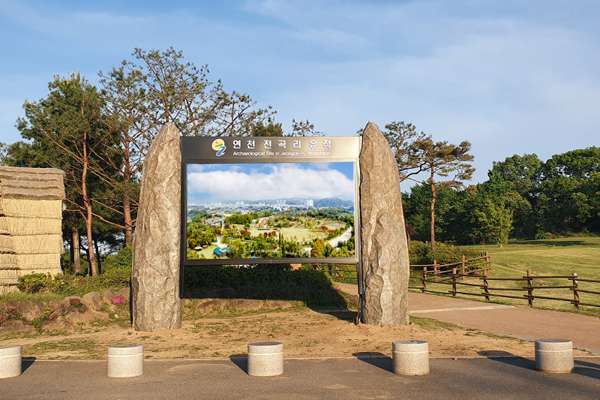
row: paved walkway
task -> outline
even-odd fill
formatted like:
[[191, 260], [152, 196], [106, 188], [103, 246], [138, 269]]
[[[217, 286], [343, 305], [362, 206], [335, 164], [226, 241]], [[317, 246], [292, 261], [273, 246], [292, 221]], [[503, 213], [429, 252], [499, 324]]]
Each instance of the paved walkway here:
[[431, 374], [423, 376], [400, 376], [392, 373], [392, 360], [388, 357], [381, 358], [325, 359], [285, 359], [283, 375], [272, 377], [253, 377], [247, 375], [247, 361], [242, 358], [227, 360], [179, 360], [145, 361], [143, 376], [117, 379], [106, 377], [106, 361], [37, 361], [26, 363], [26, 369], [20, 377], [0, 379], [0, 399], [65, 400], [70, 399], [127, 400], [170, 399], [272, 399], [287, 400], [336, 399], [446, 399], [453, 400], [476, 399], [595, 399], [600, 391], [600, 357], [576, 358], [574, 371], [570, 374], [551, 374], [536, 372], [533, 360], [525, 358], [471, 359], [430, 359]]
[[[600, 318], [596, 318], [572, 313], [534, 309], [526, 306], [518, 307], [460, 299], [450, 297], [409, 292], [409, 314], [421, 317], [425, 317], [483, 331], [533, 340], [547, 338], [558, 338], [572, 340], [575, 347], [600, 352]], [[355, 296], [358, 292], [356, 285], [344, 284], [339, 283], [340, 289]]]

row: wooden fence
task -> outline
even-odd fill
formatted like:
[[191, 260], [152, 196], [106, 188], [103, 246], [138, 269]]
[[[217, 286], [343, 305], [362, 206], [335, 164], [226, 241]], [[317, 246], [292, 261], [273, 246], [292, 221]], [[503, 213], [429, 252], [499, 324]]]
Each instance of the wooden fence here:
[[[409, 287], [424, 292], [450, 295], [454, 296], [458, 294], [484, 297], [488, 302], [493, 297], [510, 298], [514, 299], [527, 300], [531, 307], [535, 299], [541, 299], [568, 302], [572, 304], [577, 308], [581, 305], [585, 306], [600, 307], [600, 305], [580, 301], [580, 293], [600, 295], [600, 291], [579, 288], [580, 282], [593, 283], [600, 283], [600, 280], [596, 280], [579, 278], [577, 272], [571, 275], [551, 276], [532, 276], [531, 270], [527, 269], [527, 275], [517, 278], [493, 278], [489, 276], [489, 269], [483, 270], [483, 276], [475, 277], [471, 274], [459, 273], [455, 267], [450, 273], [435, 273], [424, 268], [420, 276], [414, 276], [410, 279], [421, 280], [421, 287]], [[549, 289], [567, 289], [572, 292], [572, 298], [565, 298], [553, 297], [535, 294]], [[522, 282], [527, 285], [520, 288], [512, 288], [493, 286], [489, 282]], [[571, 284], [550, 286], [536, 285], [536, 281], [545, 283], [547, 279], [564, 280]], [[447, 291], [432, 290], [428, 288], [427, 283], [433, 283], [437, 285], [448, 285], [452, 288]], [[456, 289], [462, 285], [480, 288], [482, 293], [465, 292]], [[459, 281], [459, 277], [463, 281], [465, 277], [476, 278], [480, 281], [476, 283]], [[528, 293], [519, 296], [510, 294], [499, 294], [509, 292], [524, 292]]]
[[[577, 308], [583, 306], [600, 307], [600, 298], [597, 304], [590, 302], [585, 302], [580, 299], [580, 294], [600, 296], [600, 284], [597, 289], [595, 285], [600, 283], [600, 280], [580, 278], [576, 272], [571, 275], [545, 276], [533, 276], [531, 270], [527, 270], [527, 275], [513, 278], [494, 278], [490, 276], [491, 268], [490, 255], [486, 252], [484, 256], [467, 260], [464, 256], [461, 262], [441, 265], [436, 262], [426, 265], [410, 265], [410, 283], [409, 289], [415, 289], [425, 293], [432, 293], [456, 296], [457, 294], [484, 297], [487, 302], [493, 297], [526, 300], [531, 307], [535, 299], [551, 300], [571, 303]], [[356, 265], [317, 265], [316, 269], [326, 272], [336, 281], [351, 283], [357, 283]], [[544, 296], [544, 292], [550, 289], [562, 289], [571, 292], [569, 296], [559, 297]], [[523, 283], [522, 287], [501, 287], [501, 281], [514, 284]], [[549, 279], [567, 281], [563, 284], [545, 285]], [[479, 289], [475, 292], [468, 292], [463, 288], [468, 287]], [[449, 286], [449, 290], [443, 290], [437, 289], [441, 286]], [[514, 295], [515, 292], [523, 292], [523, 295]], [[587, 285], [584, 289], [580, 287], [580, 283]], [[414, 286], [416, 282], [420, 282], [420, 286]]]
[[[484, 256], [467, 260], [463, 255], [461, 262], [446, 264], [439, 264], [434, 260], [434, 264], [420, 265], [410, 265], [410, 270], [411, 280], [417, 274], [425, 273], [428, 275], [433, 275], [436, 282], [443, 280], [451, 274], [453, 269], [460, 270], [465, 277], [467, 276], [480, 274], [491, 269], [490, 257], [487, 251]], [[356, 267], [355, 265], [329, 265], [317, 264], [315, 268], [326, 273], [331, 276], [333, 280], [337, 281], [357, 283], [358, 281]], [[420, 289], [420, 287], [410, 287], [414, 289]]]

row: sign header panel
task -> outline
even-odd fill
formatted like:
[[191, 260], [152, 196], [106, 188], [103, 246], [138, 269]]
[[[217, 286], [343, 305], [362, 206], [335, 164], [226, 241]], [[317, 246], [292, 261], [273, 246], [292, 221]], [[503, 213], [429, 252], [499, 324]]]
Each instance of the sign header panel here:
[[357, 160], [360, 152], [361, 138], [357, 137], [218, 137], [181, 137], [182, 158], [188, 163], [249, 163], [315, 161], [328, 161]]

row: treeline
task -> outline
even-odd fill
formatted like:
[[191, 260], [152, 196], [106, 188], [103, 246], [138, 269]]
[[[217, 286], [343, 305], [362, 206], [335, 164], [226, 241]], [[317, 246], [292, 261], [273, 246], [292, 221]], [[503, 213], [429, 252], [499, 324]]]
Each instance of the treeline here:
[[[66, 207], [63, 217], [64, 240], [71, 251], [70, 264], [65, 269], [75, 274], [83, 274], [82, 265], [89, 266], [89, 274], [98, 275], [101, 268], [101, 249], [106, 252], [131, 243], [136, 224], [142, 166], [148, 148], [154, 137], [166, 123], [173, 123], [183, 136], [285, 136], [281, 124], [274, 122], [274, 111], [269, 107], [262, 109], [246, 94], [226, 91], [220, 80], [210, 81], [208, 66], [199, 67], [184, 61], [182, 53], [171, 48], [165, 51], [135, 49], [132, 60], [125, 60], [108, 72], [99, 72], [100, 84], [97, 88], [78, 73], [55, 77], [48, 85], [49, 92], [46, 98], [23, 104], [25, 116], [17, 120], [17, 127], [24, 140], [7, 146], [0, 143], [0, 160], [3, 165], [23, 167], [53, 167], [65, 171]], [[292, 120], [292, 131], [288, 136], [311, 136], [320, 135], [309, 122]], [[85, 252], [86, 258], [82, 264], [79, 257], [80, 251]]]
[[[561, 235], [584, 234], [600, 234], [600, 148], [592, 147], [555, 155], [544, 162], [534, 154], [508, 157], [503, 161], [494, 163], [485, 182], [467, 187], [442, 188], [437, 194], [435, 210], [435, 232], [438, 240], [456, 244], [491, 243], [505, 244], [511, 239], [543, 239]], [[413, 240], [430, 241], [431, 206], [432, 194], [429, 182], [424, 182], [403, 193], [403, 202], [408, 232]]]

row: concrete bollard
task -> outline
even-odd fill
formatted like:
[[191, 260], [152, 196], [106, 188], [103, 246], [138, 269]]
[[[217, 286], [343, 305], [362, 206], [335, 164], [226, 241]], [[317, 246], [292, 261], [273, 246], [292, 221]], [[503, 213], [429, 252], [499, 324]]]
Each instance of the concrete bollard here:
[[256, 343], [248, 344], [248, 375], [255, 376], [272, 376], [281, 375], [283, 372], [283, 343], [277, 342], [260, 342]]
[[0, 378], [6, 378], [15, 377], [21, 375], [22, 371], [22, 346], [18, 345], [0, 345]]
[[107, 376], [114, 378], [123, 378], [139, 376], [143, 374], [143, 363], [144, 359], [143, 350], [143, 345], [131, 344], [108, 346], [107, 371]]
[[536, 368], [538, 371], [550, 373], [570, 373], [574, 367], [573, 350], [572, 340], [563, 339], [541, 339], [535, 341], [535, 358]]
[[400, 375], [425, 375], [430, 373], [429, 362], [428, 342], [424, 341], [410, 340], [393, 341], [393, 373]]

